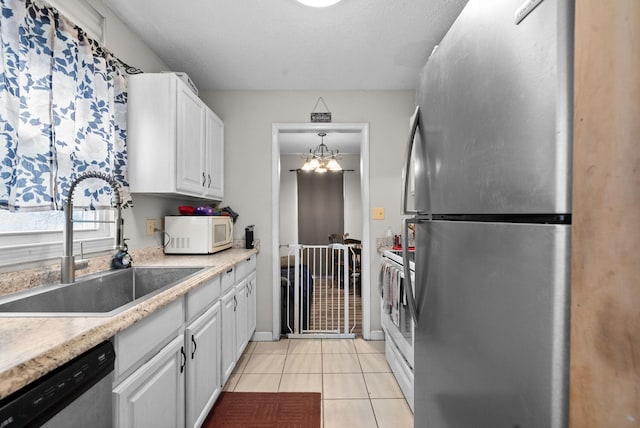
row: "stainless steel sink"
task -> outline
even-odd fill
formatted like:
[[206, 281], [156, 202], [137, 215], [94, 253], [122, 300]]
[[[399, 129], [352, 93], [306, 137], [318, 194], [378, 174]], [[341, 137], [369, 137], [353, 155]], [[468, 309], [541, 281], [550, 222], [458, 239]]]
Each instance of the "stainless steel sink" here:
[[110, 271], [81, 278], [73, 283], [44, 286], [0, 298], [0, 316], [21, 317], [93, 316], [111, 316], [171, 287], [205, 268], [199, 267], [134, 267], [127, 269]]

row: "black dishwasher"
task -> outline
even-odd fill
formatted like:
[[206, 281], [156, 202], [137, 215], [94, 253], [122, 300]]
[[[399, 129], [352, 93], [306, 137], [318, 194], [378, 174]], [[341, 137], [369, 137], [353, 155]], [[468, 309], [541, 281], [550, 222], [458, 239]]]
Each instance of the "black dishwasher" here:
[[112, 426], [112, 410], [111, 399], [112, 373], [114, 368], [115, 352], [111, 341], [105, 341], [67, 363], [0, 401], [0, 428], [35, 427], [108, 427]]

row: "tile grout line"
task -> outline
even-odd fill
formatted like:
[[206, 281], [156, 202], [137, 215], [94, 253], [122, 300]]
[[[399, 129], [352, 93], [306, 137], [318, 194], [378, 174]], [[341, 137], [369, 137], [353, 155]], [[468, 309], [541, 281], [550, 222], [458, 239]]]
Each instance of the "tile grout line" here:
[[324, 339], [320, 339], [320, 343], [321, 349], [320, 348], [321, 370], [321, 414], [322, 412], [321, 419], [321, 428], [324, 428], [325, 421], [325, 417], [324, 412], [325, 411], [324, 400], [325, 395], [324, 388], [324, 352], [323, 345]]
[[377, 428], [379, 428], [379, 424], [378, 419], [376, 415], [375, 409], [374, 409], [371, 397], [371, 392], [369, 391], [369, 387], [368, 385], [366, 376], [364, 376], [364, 369], [362, 366], [362, 362], [360, 358], [360, 353], [354, 343], [358, 360], [362, 373], [363, 378], [367, 392], [369, 404]]

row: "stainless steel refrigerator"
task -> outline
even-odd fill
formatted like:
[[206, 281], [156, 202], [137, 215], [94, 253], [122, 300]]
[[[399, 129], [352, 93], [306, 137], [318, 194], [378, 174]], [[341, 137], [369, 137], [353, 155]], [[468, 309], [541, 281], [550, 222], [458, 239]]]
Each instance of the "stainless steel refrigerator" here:
[[471, 0], [428, 60], [420, 76], [418, 104], [408, 145], [403, 204], [405, 212], [404, 249], [408, 247], [409, 226], [415, 227], [415, 282], [409, 303], [416, 318], [414, 367], [415, 381], [415, 427], [440, 428], [543, 428], [568, 426], [568, 374], [570, 274], [572, 106], [573, 1]]

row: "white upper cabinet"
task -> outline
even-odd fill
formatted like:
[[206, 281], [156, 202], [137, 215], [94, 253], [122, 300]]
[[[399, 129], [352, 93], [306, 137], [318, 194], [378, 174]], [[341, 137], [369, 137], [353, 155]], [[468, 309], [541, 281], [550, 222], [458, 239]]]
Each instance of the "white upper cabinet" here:
[[131, 193], [145, 193], [188, 196], [221, 201], [224, 196], [223, 180], [224, 172], [224, 124], [182, 80], [172, 73], [144, 73], [130, 76], [128, 83], [128, 120], [127, 141], [130, 189]]
[[206, 108], [197, 96], [185, 85], [178, 85], [177, 92], [177, 113], [176, 166], [177, 170], [176, 191], [188, 194], [202, 194], [205, 178], [205, 159], [204, 155], [206, 142], [205, 137], [205, 112]]
[[207, 171], [205, 186], [205, 196], [214, 199], [223, 199], [224, 193], [224, 124], [212, 111], [207, 109], [205, 118], [206, 124], [205, 144], [206, 150], [206, 160], [205, 171]]

